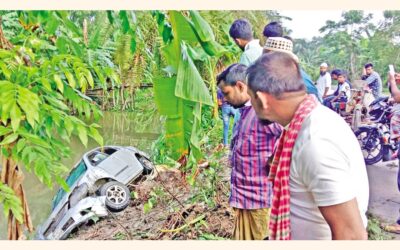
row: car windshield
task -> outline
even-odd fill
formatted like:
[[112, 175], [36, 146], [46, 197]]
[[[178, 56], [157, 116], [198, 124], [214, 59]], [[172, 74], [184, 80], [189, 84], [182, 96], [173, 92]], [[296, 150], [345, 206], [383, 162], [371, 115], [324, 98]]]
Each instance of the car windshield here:
[[[86, 172], [87, 168], [87, 167], [83, 160], [78, 164], [78, 166], [73, 169], [70, 173], [70, 175], [66, 178], [66, 182], [69, 188], [70, 188], [75, 184], [77, 180], [79, 180], [82, 175]], [[58, 204], [65, 195], [66, 193], [64, 189], [62, 188], [61, 187], [57, 193], [57, 194], [53, 200], [52, 209], [53, 210]]]

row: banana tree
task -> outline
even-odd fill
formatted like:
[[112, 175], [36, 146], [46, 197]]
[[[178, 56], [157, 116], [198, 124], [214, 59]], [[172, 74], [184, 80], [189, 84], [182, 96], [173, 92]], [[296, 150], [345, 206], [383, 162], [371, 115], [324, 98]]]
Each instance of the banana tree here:
[[[154, 80], [154, 88], [155, 100], [160, 114], [166, 116], [165, 128], [166, 134], [166, 144], [170, 152], [172, 158], [177, 159], [187, 155], [189, 156], [188, 167], [193, 167], [202, 156], [199, 146], [199, 136], [200, 130], [202, 105], [214, 105], [213, 100], [207, 87], [196, 66], [195, 61], [203, 61], [212, 56], [220, 56], [228, 51], [225, 48], [215, 41], [214, 35], [209, 25], [200, 15], [197, 11], [189, 11], [186, 16], [182, 12], [176, 11], [168, 11], [167, 15], [159, 11], [155, 13], [159, 27], [159, 31], [165, 44], [162, 49], [165, 58], [168, 66], [164, 69], [169, 75], [165, 77], [160, 77]], [[209, 87], [215, 90], [215, 85]]]
[[[63, 12], [19, 12], [18, 21], [21, 25], [16, 36], [7, 39], [0, 28], [0, 145], [2, 164], [0, 184], [0, 202], [3, 206], [4, 213], [8, 219], [8, 239], [22, 239], [24, 226], [31, 232], [33, 228], [23, 186], [24, 177], [22, 168], [34, 173], [40, 181], [51, 188], [55, 182], [68, 191], [68, 187], [62, 177], [68, 168], [61, 163], [61, 159], [71, 156], [69, 144], [71, 137], [77, 136], [86, 147], [89, 136], [102, 145], [104, 141], [98, 131], [99, 126], [95, 123], [102, 115], [99, 109], [82, 92], [89, 88], [94, 86], [94, 78], [111, 77], [111, 73], [106, 70], [100, 70], [94, 61], [90, 66], [80, 57], [73, 54], [83, 52], [84, 48], [78, 43], [72, 34], [81, 35], [78, 27], [73, 24]], [[99, 72], [95, 76], [92, 72]]]

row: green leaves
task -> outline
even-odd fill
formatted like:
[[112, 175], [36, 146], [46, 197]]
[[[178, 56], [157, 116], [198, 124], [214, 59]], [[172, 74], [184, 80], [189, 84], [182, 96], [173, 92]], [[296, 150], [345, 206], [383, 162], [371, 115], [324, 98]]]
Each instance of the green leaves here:
[[[34, 93], [28, 89], [12, 83], [7, 81], [0, 81], [0, 100], [1, 120], [4, 122], [11, 118], [12, 127], [14, 131], [18, 130], [23, 115], [25, 115], [28, 122], [33, 128], [39, 120], [39, 114], [38, 116], [40, 100], [38, 96]], [[21, 112], [21, 108], [25, 112], [23, 113]]]
[[[14, 49], [8, 50], [0, 49], [0, 148], [2, 157], [14, 160], [18, 165], [35, 174], [41, 182], [51, 188], [55, 181], [65, 189], [69, 189], [62, 177], [69, 169], [60, 163], [62, 159], [70, 156], [71, 152], [69, 144], [71, 138], [77, 136], [86, 147], [90, 136], [102, 146], [104, 142], [98, 130], [98, 125], [92, 122], [92, 118], [97, 119], [101, 116], [101, 112], [84, 93], [88, 88], [93, 88], [96, 84], [107, 87], [107, 77], [116, 85], [120, 83], [120, 79], [113, 69], [100, 64], [96, 58], [89, 58], [91, 55], [83, 44], [83, 34], [79, 23], [67, 11], [42, 11], [38, 12], [22, 11], [15, 18], [14, 23], [21, 26], [16, 32], [8, 30], [9, 26], [3, 26], [6, 35], [14, 45]], [[10, 188], [0, 182], [0, 204], [3, 208], [6, 216], [11, 212], [19, 221], [23, 222], [21, 203]], [[129, 26], [128, 35], [134, 35], [134, 30], [131, 26], [130, 11], [124, 17], [124, 24]], [[112, 58], [110, 53], [106, 59], [111, 62]], [[96, 45], [108, 46], [101, 42]], [[97, 38], [103, 34], [99, 30]], [[97, 54], [102, 54], [101, 49]], [[133, 40], [131, 46], [134, 47]]]
[[219, 57], [228, 52], [228, 50], [216, 41], [212, 40], [212, 41], [205, 42], [201, 42], [201, 45], [205, 51], [208, 55], [213, 56]]
[[191, 22], [189, 22], [193, 30], [196, 34], [201, 45], [205, 52], [210, 56], [214, 56], [219, 57], [225, 53], [229, 52], [228, 51], [227, 49], [217, 42], [216, 42], [214, 34], [210, 26], [206, 20], [202, 18], [198, 11], [191, 10], [190, 13], [191, 18]]
[[16, 141], [18, 137], [18, 134], [11, 134], [7, 136], [0, 142], [0, 146], [4, 146], [5, 145], [10, 144]]
[[122, 26], [122, 31], [124, 34], [128, 33], [128, 32], [130, 29], [130, 23], [128, 19], [127, 12], [128, 11], [119, 11], [119, 16], [121, 20]]
[[197, 39], [196, 35], [187, 19], [183, 16], [181, 12], [177, 11], [168, 11], [169, 17], [170, 20], [173, 33], [173, 37], [178, 40], [178, 44], [181, 41], [185, 41], [189, 43], [192, 42], [198, 42], [198, 37]]
[[[130, 22], [129, 17], [133, 17], [131, 18], [134, 19], [134, 13], [133, 11], [129, 12], [124, 10], [120, 10], [122, 11], [119, 11], [119, 16], [121, 24], [121, 26], [123, 34], [129, 34], [130, 36], [130, 45], [131, 53], [133, 53], [136, 51], [136, 47], [137, 43], [136, 40], [136, 27], [134, 26], [132, 27]], [[109, 19], [112, 24], [114, 21], [114, 19], [111, 14], [108, 13]]]
[[20, 125], [21, 119], [21, 111], [17, 104], [14, 104], [12, 108], [11, 109], [10, 115], [11, 121], [11, 125], [14, 132], [17, 131]]
[[160, 114], [166, 116], [167, 118], [165, 122], [166, 138], [166, 143], [168, 147], [172, 153], [171, 158], [178, 159], [183, 153], [187, 153], [188, 143], [187, 144], [188, 138], [185, 138], [185, 134], [191, 130], [185, 132], [185, 127], [191, 129], [191, 125], [190, 124], [186, 126], [184, 125], [191, 122], [191, 114], [190, 110], [183, 109], [183, 100], [175, 96], [175, 88], [176, 78], [155, 78], [154, 81], [154, 92], [156, 104]]
[[60, 75], [56, 74], [53, 77], [58, 89], [62, 94], [64, 90], [64, 85], [61, 79]]
[[93, 126], [90, 126], [89, 131], [90, 131], [90, 135], [98, 144], [102, 146], [104, 145], [104, 141], [98, 130]]
[[[156, 11], [155, 14], [159, 26], [159, 30], [166, 44], [162, 50], [168, 64], [167, 71], [172, 72], [176, 70], [177, 76], [172, 78], [154, 79], [154, 90], [156, 103], [160, 114], [167, 117], [165, 125], [166, 131], [165, 137], [167, 146], [170, 151], [173, 158], [177, 159], [183, 155], [190, 153], [188, 165], [193, 165], [202, 157], [199, 146], [199, 139], [201, 128], [201, 112], [203, 104], [212, 106], [213, 102], [208, 89], [199, 71], [194, 62], [196, 60], [207, 61], [210, 56], [221, 56], [226, 50], [215, 41], [215, 37], [209, 25], [200, 15], [197, 11], [190, 11], [191, 20], [178, 11], [169, 11], [168, 15], [172, 30], [172, 35], [168, 37], [167, 31], [166, 18], [162, 12]], [[197, 45], [196, 50], [192, 47]]]
[[146, 214], [150, 212], [152, 208], [156, 205], [157, 200], [156, 197], [152, 197], [144, 204], [143, 209], [144, 213]]
[[11, 71], [8, 68], [4, 62], [0, 61], [0, 67], [1, 71], [7, 80], [10, 80], [11, 75]]
[[190, 10], [190, 15], [192, 22], [192, 26], [194, 30], [198, 35], [199, 38], [201, 42], [205, 42], [214, 41], [215, 37], [213, 32], [210, 26], [201, 16], [198, 11]]
[[56, 41], [56, 46], [59, 52], [63, 54], [68, 54], [69, 50], [68, 52], [68, 43], [67, 39], [63, 37], [59, 37]]
[[22, 223], [23, 221], [23, 211], [21, 202], [15, 194], [13, 190], [9, 187], [0, 181], [0, 202], [3, 206], [3, 211], [6, 219], [8, 217], [10, 210], [19, 222]]
[[88, 139], [87, 134], [86, 128], [83, 126], [78, 124], [77, 127], [78, 135], [83, 145], [87, 146]]
[[12, 130], [10, 128], [2, 126], [0, 126], [0, 136], [3, 136], [11, 132]]
[[50, 171], [51, 166], [48, 165], [43, 159], [39, 159], [38, 161], [37, 159], [34, 165], [34, 170], [35, 174], [39, 179], [39, 180], [50, 188], [52, 187], [51, 174], [51, 169]]
[[186, 44], [182, 42], [181, 47], [182, 58], [180, 59], [177, 76], [177, 80], [175, 90], [175, 96], [188, 100], [212, 106], [213, 104], [209, 91], [206, 86], [200, 74], [188, 53]]
[[50, 34], [54, 34], [58, 27], [59, 27], [60, 23], [60, 22], [53, 13], [47, 20], [45, 27], [46, 32]]
[[172, 29], [170, 24], [166, 21], [165, 14], [161, 11], [153, 11], [153, 17], [155, 17], [158, 25], [158, 29], [159, 33], [162, 37], [165, 44], [168, 44], [171, 39], [173, 38], [172, 33]]

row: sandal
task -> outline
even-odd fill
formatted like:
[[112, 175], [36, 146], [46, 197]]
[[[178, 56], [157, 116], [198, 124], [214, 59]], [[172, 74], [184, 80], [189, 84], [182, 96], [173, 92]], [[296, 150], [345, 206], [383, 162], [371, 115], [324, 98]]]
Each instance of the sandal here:
[[398, 224], [394, 224], [392, 225], [388, 225], [384, 227], [384, 230], [388, 232], [393, 233], [400, 234], [400, 225]]

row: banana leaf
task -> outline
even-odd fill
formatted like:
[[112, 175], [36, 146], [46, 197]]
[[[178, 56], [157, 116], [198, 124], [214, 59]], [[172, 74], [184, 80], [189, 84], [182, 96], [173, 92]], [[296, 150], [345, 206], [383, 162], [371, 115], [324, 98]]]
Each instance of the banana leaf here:
[[176, 86], [175, 91], [175, 95], [184, 99], [212, 106], [213, 104], [209, 91], [192, 60], [188, 53], [186, 44], [184, 43], [181, 44], [182, 53], [182, 57], [180, 61], [178, 69]]
[[193, 48], [192, 46], [188, 45], [187, 44], [189, 56], [191, 57], [193, 61], [200, 61], [204, 62], [208, 59], [208, 55], [205, 53], [204, 49], [200, 46]]
[[215, 40], [215, 37], [213, 32], [210, 26], [207, 22], [207, 21], [202, 18], [198, 11], [192, 10], [188, 12], [190, 12], [190, 16], [192, 21], [190, 24], [195, 32], [196, 32], [201, 42], [206, 42]]
[[182, 98], [177, 98], [174, 93], [175, 92], [176, 76], [171, 78], [154, 78], [154, 96], [156, 104], [160, 114], [166, 116], [165, 128], [166, 132], [165, 138], [167, 147], [170, 149], [172, 158], [177, 159], [183, 154], [188, 154], [188, 145], [192, 128], [191, 123], [193, 116], [193, 111], [189, 105], [184, 105]]
[[[154, 78], [154, 95], [156, 104], [160, 114], [166, 116], [165, 131], [165, 139], [172, 158], [177, 159], [185, 154], [189, 154], [189, 158], [188, 167], [193, 166], [202, 156], [200, 149], [199, 140], [201, 129], [201, 115], [202, 105], [208, 105], [212, 106], [213, 102], [208, 89], [197, 68], [192, 60], [206, 60], [209, 54], [219, 55], [224, 51], [223, 47], [214, 41], [214, 36], [211, 30], [207, 30], [209, 26], [202, 24], [205, 22], [197, 12], [191, 12], [193, 23], [180, 12], [176, 11], [169, 11], [168, 15], [172, 30], [172, 39], [161, 49], [170, 70], [176, 70], [176, 77]], [[205, 49], [200, 50], [198, 45], [203, 40], [205, 45], [209, 50], [208, 53]], [[195, 26], [199, 26], [205, 27], [205, 31], [197, 31]], [[164, 21], [164, 17], [158, 20], [159, 27]], [[160, 36], [163, 36], [163, 30], [160, 28]], [[197, 49], [193, 49], [192, 45], [197, 45]], [[163, 15], [159, 14], [158, 18]]]
[[224, 54], [229, 52], [227, 49], [220, 44], [214, 40], [210, 40], [212, 41], [204, 42], [200, 42], [201, 45], [205, 51], [209, 56], [213, 56], [218, 57], [222, 56]]
[[168, 11], [171, 24], [171, 26], [173, 30], [174, 38], [175, 38], [180, 41], [195, 42], [199, 41], [195, 33], [189, 23], [187, 19], [183, 16], [181, 12], [177, 11]]

